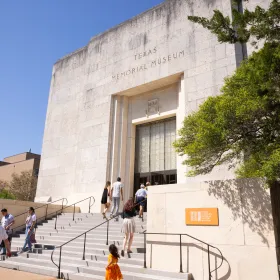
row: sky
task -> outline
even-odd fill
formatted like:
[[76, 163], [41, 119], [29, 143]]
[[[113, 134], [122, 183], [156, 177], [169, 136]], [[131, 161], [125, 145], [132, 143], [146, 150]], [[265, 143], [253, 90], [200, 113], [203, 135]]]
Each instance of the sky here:
[[41, 153], [50, 82], [53, 64], [61, 57], [87, 44], [90, 38], [164, 1], [161, 0], [40, 0], [0, 0], [0, 134], [0, 161], [5, 157], [31, 150], [35, 153]]

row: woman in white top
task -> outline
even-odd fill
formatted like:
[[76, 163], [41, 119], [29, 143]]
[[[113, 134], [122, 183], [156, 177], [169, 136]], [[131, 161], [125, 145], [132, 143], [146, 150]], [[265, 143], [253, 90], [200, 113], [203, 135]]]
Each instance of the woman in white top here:
[[25, 233], [26, 235], [26, 239], [23, 247], [21, 252], [24, 252], [27, 245], [28, 245], [29, 252], [32, 252], [32, 246], [30, 238], [31, 236], [34, 232], [34, 230], [36, 222], [36, 217], [35, 212], [33, 207], [30, 207], [28, 211], [28, 215], [29, 214], [26, 220], [26, 229]]

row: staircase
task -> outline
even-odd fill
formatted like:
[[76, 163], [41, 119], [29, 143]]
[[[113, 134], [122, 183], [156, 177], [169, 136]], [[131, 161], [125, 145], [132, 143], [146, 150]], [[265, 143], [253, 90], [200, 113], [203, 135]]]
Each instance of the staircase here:
[[[13, 269], [56, 277], [58, 274], [58, 270], [51, 260], [51, 255], [54, 248], [66, 242], [103, 222], [101, 214], [76, 214], [74, 222], [72, 214], [64, 213], [58, 217], [57, 224], [57, 230], [54, 229], [55, 219], [48, 220], [37, 228], [36, 237], [37, 242], [35, 245], [32, 253], [15, 254], [12, 258], [0, 260], [0, 267]], [[104, 279], [108, 255], [108, 246], [106, 245], [107, 235], [107, 225], [105, 224], [87, 233], [86, 237], [85, 260], [83, 260], [84, 240], [84, 235], [62, 247], [61, 271], [64, 279], [74, 280], [99, 279]], [[128, 255], [126, 252], [124, 258], [120, 258], [119, 263], [123, 276], [125, 280], [140, 280], [147, 279], [151, 280], [192, 279], [191, 274], [183, 273], [175, 273], [143, 268], [143, 259], [144, 247], [143, 234], [135, 233], [132, 249], [133, 253]], [[121, 229], [123, 220], [119, 218], [119, 221], [111, 220], [109, 224], [109, 245], [113, 243], [118, 247], [120, 253], [122, 246], [123, 236]], [[13, 238], [12, 243], [12, 251], [16, 252], [22, 248], [25, 239], [25, 235], [22, 231], [18, 236]], [[140, 218], [135, 218], [137, 228], [137, 232], [143, 232], [146, 228], [146, 215], [143, 222]], [[60, 250], [58, 248], [54, 250], [53, 259], [54, 263], [58, 264]]]

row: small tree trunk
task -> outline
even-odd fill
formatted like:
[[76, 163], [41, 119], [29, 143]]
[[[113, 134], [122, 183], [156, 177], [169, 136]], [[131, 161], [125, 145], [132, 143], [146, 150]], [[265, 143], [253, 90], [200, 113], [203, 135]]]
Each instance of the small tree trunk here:
[[277, 181], [273, 181], [275, 182], [270, 183], [270, 190], [271, 200], [272, 212], [274, 228], [275, 239], [276, 251], [277, 262], [278, 268], [277, 266], [279, 280], [280, 278], [279, 268], [280, 264], [280, 183]]

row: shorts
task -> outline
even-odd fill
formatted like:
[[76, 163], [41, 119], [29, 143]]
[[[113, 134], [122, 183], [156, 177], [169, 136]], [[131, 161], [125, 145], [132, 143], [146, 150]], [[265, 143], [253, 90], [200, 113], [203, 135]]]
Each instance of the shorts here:
[[142, 197], [137, 197], [137, 204], [139, 204], [144, 207], [146, 202], [145, 198], [146, 199], [147, 198], [140, 196]]

